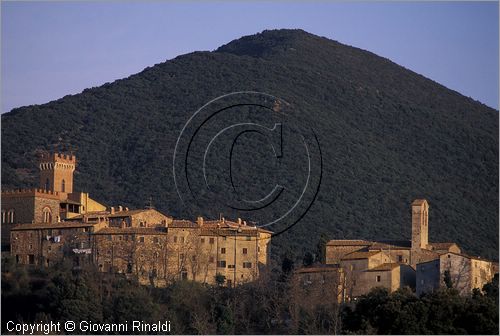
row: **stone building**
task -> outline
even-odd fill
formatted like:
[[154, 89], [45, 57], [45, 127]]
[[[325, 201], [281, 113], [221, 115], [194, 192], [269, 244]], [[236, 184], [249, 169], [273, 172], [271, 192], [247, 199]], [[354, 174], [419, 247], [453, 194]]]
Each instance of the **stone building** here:
[[73, 191], [73, 175], [76, 164], [76, 157], [56, 153], [42, 155], [40, 162], [40, 189], [2, 192], [2, 239], [18, 263], [42, 266], [49, 266], [68, 257], [78, 265], [85, 261], [94, 263], [101, 272], [120, 273], [128, 277], [137, 277], [140, 282], [162, 286], [172, 281], [184, 279], [212, 284], [216, 283], [216, 277], [228, 287], [256, 279], [262, 267], [268, 263], [271, 232], [251, 225], [240, 219], [236, 222], [224, 220], [206, 221], [200, 216], [196, 222], [188, 220], [175, 220], [152, 208], [144, 209], [130, 209], [121, 206], [108, 208], [90, 198], [88, 194]]
[[[472, 264], [473, 258], [463, 255], [458, 245], [452, 242], [438, 243], [429, 242], [428, 229], [428, 222], [429, 206], [426, 200], [418, 199], [412, 202], [412, 233], [411, 240], [392, 241], [386, 240], [373, 241], [365, 240], [330, 240], [326, 246], [326, 264], [333, 264], [338, 265], [343, 269], [346, 280], [346, 298], [353, 299], [368, 292], [373, 288], [381, 286], [393, 291], [405, 286], [416, 288], [419, 293], [431, 288], [437, 288], [441, 284], [444, 270], [441, 260], [447, 258], [464, 260], [464, 265]], [[492, 262], [481, 260], [477, 267], [477, 273], [466, 271], [467, 280], [464, 279], [464, 270], [455, 263], [451, 263], [451, 274], [456, 275], [461, 274], [462, 278], [458, 283], [469, 291], [473, 288], [482, 288], [483, 284], [493, 279]], [[421, 271], [430, 269], [427, 264], [438, 265], [437, 271]], [[462, 285], [465, 281], [467, 285]]]
[[[469, 256], [458, 253], [450, 252], [441, 254], [438, 258], [425, 262], [417, 264], [416, 271], [416, 276], [417, 280], [416, 287], [416, 291], [417, 295], [432, 291], [441, 287], [450, 286], [456, 289], [462, 294], [469, 294], [474, 288], [482, 289], [484, 285], [492, 280], [496, 271], [492, 262], [476, 257]], [[448, 278], [448, 284], [446, 283], [445, 278]]]
[[17, 263], [47, 267], [62, 260], [65, 256], [74, 261], [75, 266], [79, 266], [82, 262], [92, 262], [91, 257], [93, 238], [92, 234], [106, 224], [105, 222], [95, 223], [73, 222], [69, 223], [62, 222], [58, 223], [45, 223], [23, 224], [13, 227], [10, 233], [11, 237], [11, 253]]
[[91, 199], [87, 193], [73, 192], [73, 175], [76, 164], [76, 156], [57, 153], [44, 153], [39, 160], [40, 178], [39, 188], [8, 191], [2, 191], [1, 197], [2, 217], [2, 251], [8, 251], [10, 242], [10, 229], [18, 224], [43, 223], [55, 223], [67, 218], [94, 211], [102, 211], [107, 210], [105, 206]]
[[220, 275], [228, 286], [250, 281], [258, 277], [260, 268], [267, 265], [269, 256], [269, 244], [272, 232], [263, 229], [248, 225], [240, 219], [236, 222], [229, 221], [224, 219], [213, 221], [208, 221], [199, 216], [196, 222], [185, 220], [174, 220], [168, 226], [169, 239], [168, 244], [169, 257], [168, 255], [169, 274], [178, 279], [188, 279], [211, 284], [215, 283], [216, 275]]
[[166, 227], [125, 227], [121, 228], [113, 227], [106, 227], [96, 231], [93, 235], [93, 259], [98, 268], [101, 272], [118, 273], [137, 277], [143, 283], [148, 283], [166, 278], [168, 270], [167, 259], [167, 231]]
[[293, 297], [297, 298], [297, 302], [302, 303], [332, 302], [345, 302], [347, 293], [345, 284], [346, 280], [344, 270], [338, 265], [332, 265], [320, 264], [307, 267], [303, 267], [298, 269], [294, 272], [292, 281]]

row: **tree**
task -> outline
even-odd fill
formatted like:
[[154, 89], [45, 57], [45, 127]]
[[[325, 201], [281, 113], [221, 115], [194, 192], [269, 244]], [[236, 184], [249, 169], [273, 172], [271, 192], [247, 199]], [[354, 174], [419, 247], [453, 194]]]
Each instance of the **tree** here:
[[443, 280], [446, 286], [446, 288], [450, 289], [453, 288], [453, 282], [451, 277], [450, 270], [446, 270], [444, 271]]
[[324, 233], [322, 233], [317, 243], [316, 248], [315, 261], [322, 264], [326, 263], [326, 244], [328, 243], [329, 239], [328, 235]]

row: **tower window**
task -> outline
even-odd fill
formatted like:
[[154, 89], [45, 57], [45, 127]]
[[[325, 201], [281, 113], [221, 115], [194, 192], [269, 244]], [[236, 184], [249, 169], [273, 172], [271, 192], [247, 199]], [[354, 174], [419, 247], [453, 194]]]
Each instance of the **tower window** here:
[[10, 209], [7, 213], [6, 223], [14, 223], [15, 217], [15, 213], [14, 209]]
[[65, 192], [65, 181], [63, 178], [61, 185], [61, 191], [64, 192]]
[[43, 210], [43, 222], [46, 223], [51, 223], [52, 221], [52, 217], [50, 208], [46, 207]]

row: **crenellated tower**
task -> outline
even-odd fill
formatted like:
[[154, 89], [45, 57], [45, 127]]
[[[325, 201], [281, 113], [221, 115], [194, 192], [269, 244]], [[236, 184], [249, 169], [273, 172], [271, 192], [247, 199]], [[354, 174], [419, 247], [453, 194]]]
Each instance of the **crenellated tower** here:
[[40, 175], [40, 188], [51, 192], [68, 193], [73, 193], [73, 175], [76, 165], [76, 158], [74, 155], [70, 155], [59, 153], [43, 153], [39, 161]]

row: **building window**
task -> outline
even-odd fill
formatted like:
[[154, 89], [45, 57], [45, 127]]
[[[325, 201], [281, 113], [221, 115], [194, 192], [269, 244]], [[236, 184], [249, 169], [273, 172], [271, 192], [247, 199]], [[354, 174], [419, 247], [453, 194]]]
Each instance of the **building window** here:
[[398, 255], [398, 262], [403, 262], [403, 256], [402, 255]]
[[35, 264], [35, 256], [32, 254], [30, 254], [28, 260], [29, 258], [28, 263], [32, 265]]
[[378, 275], [376, 277], [376, 282], [381, 282], [381, 277], [382, 276]]
[[50, 183], [49, 178], [47, 178], [45, 184], [45, 190], [48, 190], [46, 191], [50, 190]]
[[14, 223], [15, 217], [15, 211], [14, 209], [10, 209], [9, 211], [8, 209], [7, 216], [7, 221], [5, 222], [10, 223]]
[[218, 267], [221, 268], [225, 268], [226, 266], [226, 261], [224, 260], [222, 260], [218, 262]]
[[479, 278], [475, 277], [475, 282], [476, 286], [478, 283], [478, 279]]
[[233, 269], [235, 268], [235, 265], [228, 265], [228, 268]]
[[52, 218], [51, 209], [49, 207], [45, 207], [43, 210], [43, 222], [46, 223], [50, 223], [52, 222]]
[[183, 243], [184, 243], [185, 239], [183, 236], [181, 237], [180, 238], [180, 242]]
[[61, 185], [61, 191], [64, 192], [65, 192], [65, 181], [63, 178]]
[[223, 240], [226, 241], [227, 240], [227, 236], [223, 236]]
[[174, 236], [173, 238], [173, 242], [176, 243], [177, 243], [177, 236]]
[[252, 263], [250, 262], [243, 262], [243, 268], [250, 268], [252, 267]]
[[214, 238], [209, 238], [209, 242], [210, 244], [214, 244]]
[[21, 260], [20, 256], [18, 255], [16, 255], [16, 263], [19, 264]]
[[205, 243], [205, 238], [202, 238], [200, 239], [201, 243]]
[[221, 254], [225, 254], [226, 252], [226, 248], [221, 248]]
[[243, 248], [242, 251], [243, 254], [246, 255], [248, 251], [247, 248]]
[[154, 243], [157, 244], [159, 243], [159, 238], [158, 237], [154, 237], [153, 240]]
[[447, 258], [450, 258], [450, 255], [448, 253]]
[[144, 243], [145, 242], [145, 238], [143, 237], [139, 237], [139, 242]]
[[31, 243], [29, 246], [29, 250], [32, 250], [33, 249], [33, 245]]
[[209, 262], [212, 263], [214, 262], [214, 257], [212, 256], [209, 257]]

